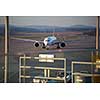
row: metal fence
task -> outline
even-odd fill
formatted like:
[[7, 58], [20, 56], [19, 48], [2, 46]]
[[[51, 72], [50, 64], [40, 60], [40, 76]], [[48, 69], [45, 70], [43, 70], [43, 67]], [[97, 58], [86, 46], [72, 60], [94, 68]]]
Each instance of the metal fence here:
[[[58, 80], [65, 82], [66, 84], [66, 69], [67, 71], [66, 66], [66, 58], [45, 58], [35, 57], [31, 57], [24, 55], [20, 57], [19, 60], [19, 81], [21, 84], [23, 78], [23, 82], [25, 82], [25, 79], [28, 78], [36, 79], [45, 80], [53, 80], [60, 81]], [[50, 60], [59, 61], [63, 61], [64, 66], [63, 67], [63, 68], [49, 67], [43, 66], [45, 67], [37, 66], [27, 66], [26, 64], [27, 60], [31, 60], [29, 59], [33, 59], [33, 63], [35, 59], [36, 60]], [[34, 69], [41, 70], [42, 71], [43, 69], [43, 74], [44, 72], [43, 76], [38, 76], [30, 75], [26, 75], [26, 70], [28, 69]], [[64, 76], [62, 77], [51, 77], [51, 74], [49, 73], [53, 70], [59, 71], [63, 71], [64, 72]], [[22, 71], [23, 69], [23, 73], [22, 75]]]
[[[81, 79], [81, 77], [91, 77], [91, 82], [94, 83], [95, 81], [94, 81], [94, 77], [99, 77], [100, 78], [100, 72], [98, 71], [98, 73], [94, 73], [94, 71], [93, 71], [94, 69], [97, 69], [96, 67], [98, 66], [100, 66], [100, 62], [80, 62], [80, 61], [72, 61], [72, 64], [71, 63], [72, 83], [74, 83], [74, 82], [83, 82], [83, 80]], [[82, 67], [82, 65], [89, 65], [89, 66], [93, 70], [89, 73], [88, 71], [83, 71], [83, 70], [80, 70], [78, 73], [77, 71], [76, 72], [74, 71], [75, 65], [81, 65], [81, 66], [78, 67]], [[77, 76], [77, 78], [75, 79], [75, 77], [74, 76]], [[94, 67], [93, 65], [95, 65]], [[100, 79], [99, 79], [100, 82]], [[85, 67], [87, 67], [85, 66]], [[99, 70], [99, 69], [98, 69]], [[77, 81], [76, 81], [77, 80]]]

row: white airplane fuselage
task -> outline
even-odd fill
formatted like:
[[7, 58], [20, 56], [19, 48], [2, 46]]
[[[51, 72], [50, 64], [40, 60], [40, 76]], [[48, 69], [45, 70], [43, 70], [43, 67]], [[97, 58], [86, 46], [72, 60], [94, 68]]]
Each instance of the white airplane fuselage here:
[[57, 38], [54, 36], [49, 36], [45, 38], [44, 41], [43, 41], [45, 46], [47, 46], [52, 45], [56, 40], [57, 42]]
[[54, 36], [49, 36], [45, 38], [44, 39], [43, 44], [43, 48], [47, 48], [48, 49], [52, 46], [56, 45], [58, 49], [59, 48], [62, 48], [66, 46], [65, 42], [58, 41], [56, 37]]

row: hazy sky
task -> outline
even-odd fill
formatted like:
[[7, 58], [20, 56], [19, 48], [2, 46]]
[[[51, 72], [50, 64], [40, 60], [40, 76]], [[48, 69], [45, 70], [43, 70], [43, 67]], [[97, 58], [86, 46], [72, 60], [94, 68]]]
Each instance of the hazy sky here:
[[[10, 21], [10, 24], [21, 26], [36, 25], [45, 25], [60, 26], [65, 26], [76, 25], [74, 24], [81, 25], [79, 24], [84, 25], [95, 25], [96, 23], [96, 17], [92, 16], [11, 16], [9, 17]], [[2, 18], [0, 16], [0, 23], [2, 23], [2, 19], [1, 21]]]

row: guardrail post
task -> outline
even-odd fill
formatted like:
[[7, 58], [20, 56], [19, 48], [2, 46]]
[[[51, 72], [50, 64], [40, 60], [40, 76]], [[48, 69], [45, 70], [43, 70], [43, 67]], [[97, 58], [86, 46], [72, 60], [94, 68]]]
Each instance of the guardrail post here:
[[21, 56], [19, 59], [19, 83], [21, 83]]
[[24, 53], [24, 60], [23, 58], [24, 62], [23, 74], [24, 76], [23, 81], [25, 84], [25, 77], [26, 73], [25, 72], [26, 60], [26, 55]]
[[66, 83], [66, 69], [67, 71], [66, 66], [66, 57], [64, 60], [64, 83]]
[[73, 61], [71, 64], [71, 70], [72, 76], [71, 74], [72, 78], [72, 84], [74, 82], [73, 75]]
[[48, 68], [48, 77], [50, 77], [50, 70]]
[[44, 69], [44, 77], [47, 77], [47, 71], [48, 70]]

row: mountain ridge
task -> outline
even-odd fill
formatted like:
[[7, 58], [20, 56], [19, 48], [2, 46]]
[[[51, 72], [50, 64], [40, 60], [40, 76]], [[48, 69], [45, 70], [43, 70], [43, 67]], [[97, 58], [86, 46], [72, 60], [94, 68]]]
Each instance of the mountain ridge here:
[[[37, 32], [35, 33], [44, 32], [42, 33], [46, 32], [44, 33], [55, 32], [63, 32], [76, 31], [81, 32], [82, 31], [95, 30], [95, 27], [93, 26], [83, 25], [79, 25], [65, 26], [67, 27], [63, 26], [55, 26], [41, 25], [36, 25], [22, 26], [10, 25], [12, 24], [8, 25], [10, 26], [9, 29], [10, 29], [10, 33], [13, 34], [19, 32], [28, 32], [26, 33], [34, 32], [32, 33]], [[4, 31], [4, 24], [0, 24], [0, 33], [1, 35]]]

